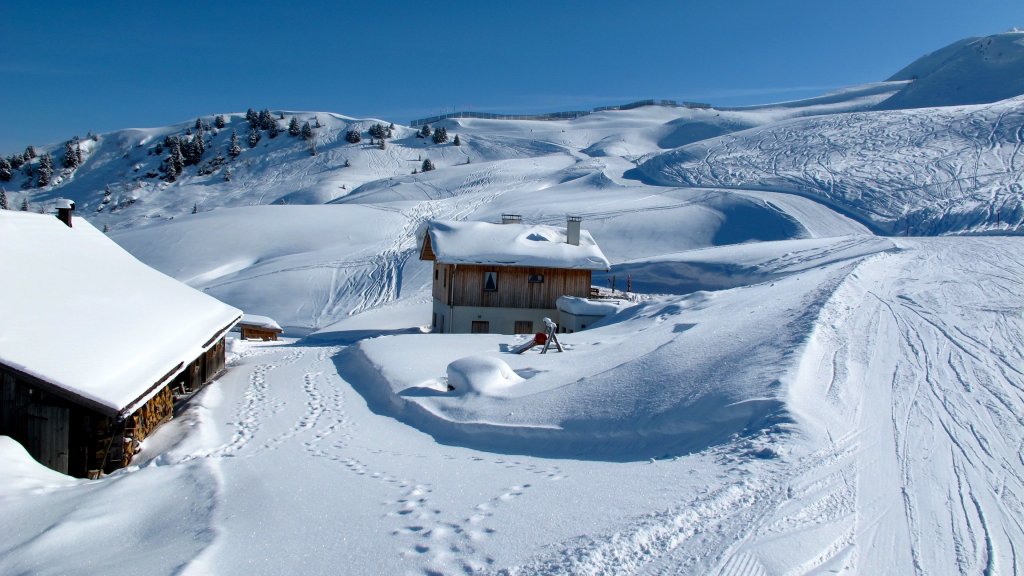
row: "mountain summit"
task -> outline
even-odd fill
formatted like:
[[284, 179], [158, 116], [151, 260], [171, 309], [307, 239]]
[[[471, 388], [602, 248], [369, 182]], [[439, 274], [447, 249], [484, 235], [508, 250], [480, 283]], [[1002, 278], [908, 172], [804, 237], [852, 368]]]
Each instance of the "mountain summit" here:
[[1024, 31], [1014, 29], [1007, 32], [979, 38], [970, 38], [958, 41], [918, 59], [892, 76], [888, 81], [914, 81], [878, 106], [883, 109], [897, 109], [989, 103], [1024, 94]]

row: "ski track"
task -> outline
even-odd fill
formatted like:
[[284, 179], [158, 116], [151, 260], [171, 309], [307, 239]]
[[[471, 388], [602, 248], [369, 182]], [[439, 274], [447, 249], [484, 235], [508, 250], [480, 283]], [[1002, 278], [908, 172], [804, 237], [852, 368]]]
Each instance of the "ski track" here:
[[1015, 100], [962, 110], [849, 113], [801, 119], [698, 143], [657, 159], [653, 169], [665, 183], [678, 182], [686, 185], [788, 192], [823, 199], [829, 206], [859, 206], [857, 217], [892, 234], [920, 235], [991, 230], [1018, 231], [1024, 224], [1021, 191], [1021, 175], [1017, 160], [1021, 147], [1022, 110]]
[[[859, 573], [890, 572], [916, 574], [957, 573], [1018, 574], [1022, 569], [1014, 544], [1024, 539], [1024, 467], [1019, 456], [1024, 437], [1024, 379], [1016, 362], [1024, 350], [1021, 334], [1020, 243], [1003, 240], [962, 243], [937, 240], [918, 240], [902, 243], [903, 251], [871, 258], [861, 265], [822, 313], [834, 341], [820, 364], [835, 366], [819, 398], [832, 414], [824, 421], [827, 432], [854, 432], [856, 449], [842, 459], [856, 471], [852, 542], [855, 550], [850, 568]], [[948, 278], [949, 266], [957, 266], [957, 281]], [[893, 343], [880, 348], [875, 342]]]

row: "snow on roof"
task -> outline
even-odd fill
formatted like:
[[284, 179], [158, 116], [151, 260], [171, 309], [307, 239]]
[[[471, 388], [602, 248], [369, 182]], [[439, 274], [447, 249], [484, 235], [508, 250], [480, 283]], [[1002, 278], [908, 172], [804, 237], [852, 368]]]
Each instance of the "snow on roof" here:
[[239, 324], [280, 331], [283, 331], [279, 324], [270, 317], [252, 314], [243, 314]]
[[426, 232], [429, 236], [431, 248], [438, 262], [454, 264], [484, 264], [508, 266], [598, 270], [607, 270], [611, 265], [589, 232], [581, 229], [579, 245], [567, 244], [566, 229], [546, 225], [500, 224], [480, 222], [432, 221], [427, 224]]
[[56, 392], [109, 415], [131, 412], [161, 388], [154, 385], [184, 368], [239, 318], [242, 312], [142, 264], [82, 218], [75, 218], [73, 229], [52, 216], [0, 210], [0, 244], [5, 250], [0, 262], [0, 278], [5, 278], [0, 306], [0, 363], [53, 385]]

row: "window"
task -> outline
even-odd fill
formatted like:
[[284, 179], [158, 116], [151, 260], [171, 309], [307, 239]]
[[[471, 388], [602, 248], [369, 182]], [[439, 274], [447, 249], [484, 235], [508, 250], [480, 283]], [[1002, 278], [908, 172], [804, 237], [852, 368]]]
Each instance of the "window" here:
[[544, 283], [544, 274], [530, 274], [528, 277], [528, 282], [532, 284], [539, 283]]
[[484, 334], [489, 333], [489, 321], [472, 321], [471, 326], [471, 333], [478, 334]]
[[498, 291], [497, 282], [497, 271], [485, 271], [484, 274], [483, 291]]
[[527, 321], [517, 320], [514, 324], [514, 334], [534, 334], [533, 321]]

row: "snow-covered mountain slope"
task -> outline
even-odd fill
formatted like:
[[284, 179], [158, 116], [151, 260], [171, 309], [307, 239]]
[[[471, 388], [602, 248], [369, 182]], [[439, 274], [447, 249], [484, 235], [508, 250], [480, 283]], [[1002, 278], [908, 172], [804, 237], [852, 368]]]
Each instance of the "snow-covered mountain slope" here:
[[[254, 148], [248, 145], [250, 126], [242, 114], [223, 114], [225, 127], [216, 129], [213, 114], [199, 118], [201, 129], [194, 120], [167, 127], [123, 130], [80, 140], [83, 164], [75, 168], [63, 168], [64, 143], [37, 148], [38, 155], [48, 151], [55, 163], [50, 185], [38, 187], [38, 173], [29, 176], [27, 168], [18, 169], [5, 187], [12, 206], [28, 200], [32, 209], [45, 208], [62, 196], [76, 201], [79, 213], [99, 227], [120, 230], [152, 224], [191, 213], [226, 207], [278, 204], [320, 204], [344, 197], [365, 184], [376, 189], [408, 176], [428, 159], [439, 169], [468, 164], [573, 156], [624, 158], [635, 162], [657, 153], [699, 140], [796, 117], [869, 109], [899, 88], [899, 82], [854, 87], [817, 98], [774, 105], [727, 110], [653, 106], [598, 112], [577, 119], [552, 121], [448, 119], [433, 126], [447, 129], [450, 142], [435, 145], [430, 138], [417, 138], [415, 129], [395, 125], [382, 150], [367, 132], [375, 124], [389, 125], [388, 121], [354, 118], [326, 112], [273, 111], [273, 116], [281, 131], [274, 139], [263, 129]], [[202, 131], [205, 151], [199, 164], [187, 166], [170, 182], [161, 169], [171, 152], [166, 139], [177, 137], [182, 143], [194, 141]], [[291, 120], [312, 125], [312, 139], [287, 134]], [[233, 131], [240, 142], [237, 158], [228, 154]], [[363, 141], [352, 145], [344, 138], [350, 130], [360, 132]], [[29, 164], [38, 169], [39, 158]], [[458, 134], [461, 146], [452, 144]]]
[[1015, 30], [980, 38], [964, 39], [920, 58], [892, 76], [889, 81], [912, 81], [891, 97], [878, 105], [882, 109], [898, 109], [990, 103], [1024, 94], [1024, 31]]
[[860, 220], [878, 231], [891, 234], [933, 235], [976, 232], [1020, 233], [1024, 215], [1021, 191], [1024, 184], [1024, 156], [1021, 149], [1024, 120], [1024, 98], [1015, 98], [985, 105], [841, 114], [792, 120], [696, 143], [652, 158], [638, 169], [638, 175], [647, 181], [660, 184], [776, 190], [810, 196]]
[[[272, 317], [291, 333], [301, 333], [398, 298], [404, 275], [415, 274], [416, 266], [405, 266], [414, 246], [415, 222], [399, 211], [377, 209], [372, 206], [347, 205], [343, 206], [266, 206], [237, 208], [197, 214], [152, 226], [112, 234], [112, 238], [146, 263], [225, 302], [237, 302], [248, 312]], [[424, 284], [428, 279], [426, 272], [413, 283]]]
[[[199, 131], [192, 122], [155, 129], [121, 131], [82, 140], [84, 163], [75, 170], [57, 169], [50, 187], [34, 188], [35, 178], [28, 178], [23, 170], [17, 172], [9, 188], [25, 191], [11, 194], [9, 200], [15, 205], [25, 198], [35, 207], [44, 207], [59, 196], [75, 200], [78, 212], [98, 226], [118, 230], [146, 225], [201, 211], [227, 207], [278, 204], [321, 204], [345, 195], [362, 184], [410, 174], [428, 158], [439, 168], [474, 161], [540, 156], [560, 151], [559, 146], [509, 137], [499, 142], [487, 138], [473, 139], [456, 148], [451, 142], [439, 144], [417, 137], [414, 129], [396, 126], [384, 149], [371, 143], [367, 131], [375, 124], [389, 125], [373, 119], [358, 120], [330, 113], [274, 112], [274, 116], [283, 131], [292, 117], [315, 126], [310, 141], [283, 132], [271, 139], [265, 130], [254, 148], [247, 145], [249, 125], [241, 114], [225, 115], [226, 127], [214, 129], [212, 116], [200, 118], [208, 129], [203, 131], [206, 150], [199, 165], [187, 166], [173, 182], [167, 182], [160, 168], [169, 154], [162, 144], [171, 135], [190, 142]], [[238, 135], [241, 149], [236, 159], [230, 156], [229, 147], [232, 131]], [[344, 138], [350, 129], [362, 133], [363, 141], [353, 144]], [[59, 161], [62, 145], [52, 147], [51, 153]], [[316, 154], [311, 153], [314, 142]]]

